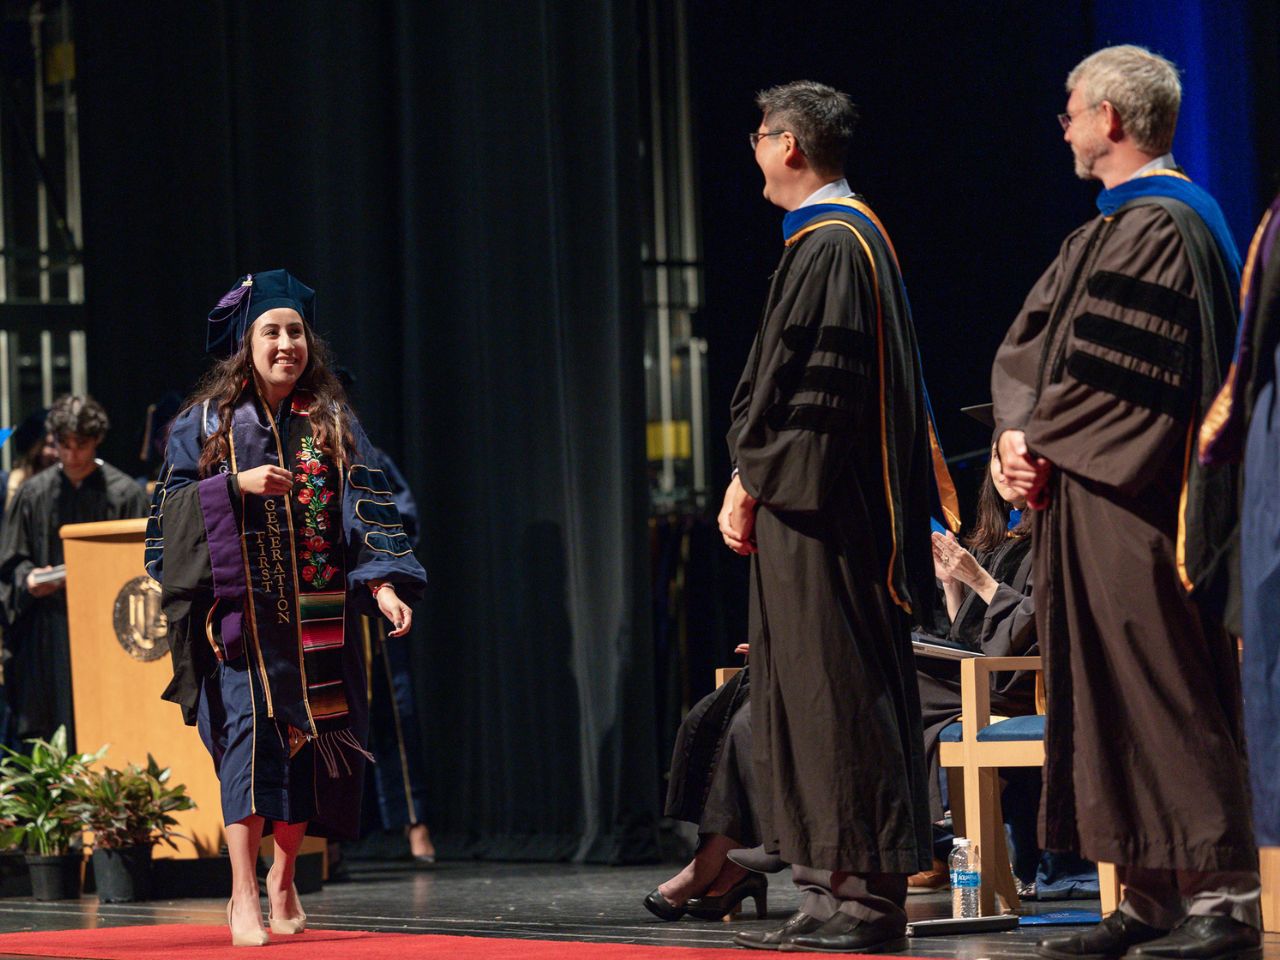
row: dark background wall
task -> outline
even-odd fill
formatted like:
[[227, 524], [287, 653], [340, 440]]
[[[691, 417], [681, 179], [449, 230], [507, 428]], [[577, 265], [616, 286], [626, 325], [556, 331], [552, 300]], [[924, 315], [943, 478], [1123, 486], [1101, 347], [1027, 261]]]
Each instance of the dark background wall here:
[[[632, 2], [212, 2], [162, 5], [119, 0], [76, 7], [91, 383], [119, 425], [104, 453], [129, 468], [145, 405], [170, 388], [186, 392], [203, 367], [203, 315], [240, 272], [285, 266], [319, 289], [318, 327], [360, 379], [356, 404], [372, 437], [403, 465], [423, 510], [422, 557], [433, 583], [413, 639], [434, 790], [431, 819], [447, 852], [492, 856], [634, 859], [650, 856], [663, 758], [655, 748], [644, 496], [637, 122], [639, 18]], [[987, 397], [989, 360], [1023, 296], [1070, 230], [1090, 216], [1096, 187], [1075, 181], [1057, 122], [1066, 71], [1097, 45], [1147, 41], [1187, 66], [1188, 103], [1177, 151], [1190, 173], [1221, 194], [1240, 242], [1262, 210], [1278, 169], [1276, 4], [1271, 0], [1218, 3], [812, 3], [697, 1], [688, 5], [707, 297], [696, 323], [711, 345], [712, 436], [724, 436], [727, 407], [780, 246], [779, 213], [764, 201], [745, 135], [757, 125], [754, 90], [804, 76], [846, 88], [864, 110], [849, 176], [881, 214], [902, 256], [935, 408], [949, 451], [981, 447], [987, 439], [955, 411]], [[702, 642], [727, 652], [742, 635], [742, 563], [722, 560], [702, 570], [696, 603], [720, 609]], [[722, 443], [715, 443], [716, 477], [728, 474]]]

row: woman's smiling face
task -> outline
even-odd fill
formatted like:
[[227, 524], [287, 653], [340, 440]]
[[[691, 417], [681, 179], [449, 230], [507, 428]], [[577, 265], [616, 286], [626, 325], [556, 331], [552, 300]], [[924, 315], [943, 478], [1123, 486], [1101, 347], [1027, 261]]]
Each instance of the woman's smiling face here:
[[250, 332], [253, 367], [263, 386], [272, 394], [288, 394], [307, 367], [308, 349], [304, 323], [297, 311], [287, 307], [278, 307], [265, 312], [255, 320]]

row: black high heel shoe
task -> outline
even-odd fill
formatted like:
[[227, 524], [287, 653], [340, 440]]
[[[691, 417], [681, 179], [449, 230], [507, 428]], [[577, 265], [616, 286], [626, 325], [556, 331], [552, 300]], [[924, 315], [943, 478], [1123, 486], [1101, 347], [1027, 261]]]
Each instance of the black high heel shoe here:
[[706, 896], [690, 899], [683, 908], [689, 915], [702, 920], [716, 921], [728, 914], [743, 901], [749, 897], [754, 899], [757, 920], [767, 917], [767, 877], [761, 874], [749, 873], [724, 893], [715, 897]]
[[687, 905], [677, 906], [672, 904], [663, 897], [656, 887], [644, 900], [644, 907], [660, 919], [666, 921], [675, 921], [681, 919], [687, 911]]

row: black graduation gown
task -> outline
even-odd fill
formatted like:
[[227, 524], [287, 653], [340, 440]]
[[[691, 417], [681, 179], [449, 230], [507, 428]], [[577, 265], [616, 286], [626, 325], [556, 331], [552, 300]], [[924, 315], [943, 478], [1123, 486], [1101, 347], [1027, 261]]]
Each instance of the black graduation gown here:
[[759, 331], [733, 401], [729, 448], [745, 489], [758, 501], [749, 616], [752, 676], [751, 717], [762, 842], [789, 862], [829, 871], [911, 873], [928, 866], [931, 859], [923, 743], [908, 616], [915, 600], [917, 616], [927, 617], [934, 589], [928, 530], [931, 464], [921, 375], [910, 316], [891, 247], [867, 219], [832, 213], [792, 235], [773, 280]]
[[665, 815], [698, 825], [699, 833], [725, 835], [748, 847], [759, 843], [755, 810], [757, 790], [754, 783], [749, 702], [749, 668], [745, 668], [695, 704], [681, 723], [672, 753]]
[[133, 479], [104, 462], [76, 488], [65, 476], [60, 466], [50, 467], [23, 483], [9, 508], [0, 537], [0, 599], [8, 624], [3, 639], [12, 658], [6, 665], [6, 691], [14, 719], [17, 738], [49, 737], [59, 725], [66, 725], [70, 743], [74, 744], [74, 731], [67, 613], [65, 589], [42, 598], [33, 598], [24, 584], [31, 569], [63, 563], [63, 545], [57, 530], [65, 524], [146, 517], [148, 506], [146, 494]]

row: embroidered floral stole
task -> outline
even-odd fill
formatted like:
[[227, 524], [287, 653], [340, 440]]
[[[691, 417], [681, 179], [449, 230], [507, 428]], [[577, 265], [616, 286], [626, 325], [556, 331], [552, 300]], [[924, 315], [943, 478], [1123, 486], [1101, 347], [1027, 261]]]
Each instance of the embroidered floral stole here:
[[[350, 722], [344, 680], [345, 572], [342, 513], [342, 464], [322, 452], [312, 432], [309, 394], [295, 393], [288, 414], [279, 421], [248, 393], [234, 413], [231, 441], [231, 470], [242, 471], [263, 464], [280, 464], [295, 475], [292, 492], [277, 496], [242, 494], [239, 514], [245, 574], [251, 600], [246, 606], [245, 649], [264, 692], [268, 715], [309, 737], [348, 730]], [[326, 752], [326, 765], [334, 767]]]

